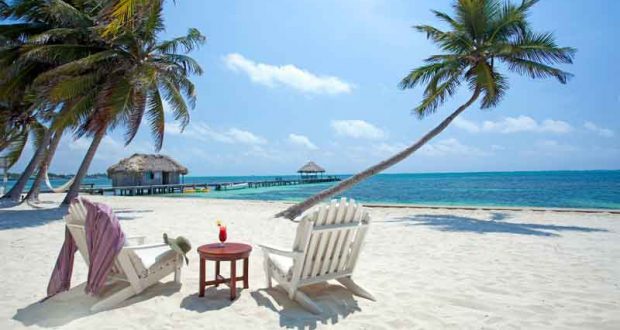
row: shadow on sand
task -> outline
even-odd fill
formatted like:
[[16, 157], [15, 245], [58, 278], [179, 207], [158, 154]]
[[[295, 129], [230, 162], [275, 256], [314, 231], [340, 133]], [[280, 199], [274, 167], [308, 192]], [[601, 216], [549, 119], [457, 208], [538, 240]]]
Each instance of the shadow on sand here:
[[60, 221], [67, 212], [67, 206], [60, 206], [62, 207], [34, 209], [10, 210], [0, 210], [0, 230], [15, 229], [40, 226], [55, 221]]
[[[40, 226], [52, 222], [61, 220], [68, 212], [68, 206], [57, 206], [59, 207], [10, 210], [0, 210], [0, 230], [16, 229], [23, 228]], [[119, 220], [131, 220], [143, 217], [143, 213], [154, 212], [151, 210], [129, 209], [113, 209]]]
[[544, 236], [552, 237], [556, 236], [560, 236], [557, 232], [567, 231], [584, 232], [608, 232], [605, 229], [575, 226], [567, 226], [524, 223], [511, 222], [503, 221], [510, 217], [507, 213], [492, 213], [489, 220], [484, 220], [466, 217], [450, 215], [415, 215], [397, 218], [385, 222], [400, 223], [410, 226], [426, 226], [434, 228], [441, 231], [452, 232], [470, 232], [482, 234], [493, 233], [503, 233], [523, 235]]
[[334, 285], [327, 283], [322, 283], [305, 287], [302, 290], [309, 295], [322, 309], [323, 313], [319, 315], [315, 315], [304, 309], [294, 301], [290, 300], [287, 293], [279, 286], [269, 289], [262, 289], [249, 293], [256, 302], [258, 306], [264, 307], [274, 312], [279, 314], [279, 323], [280, 327], [296, 329], [313, 329], [317, 328], [319, 324], [326, 325], [333, 325], [344, 319], [350, 315], [361, 310], [356, 300], [364, 298], [355, 297], [346, 289], [339, 285]]
[[[221, 287], [210, 287], [206, 288], [204, 297], [199, 297], [197, 293], [191, 295], [184, 298], [181, 303], [180, 307], [187, 310], [202, 313], [212, 311], [216, 311], [230, 306], [235, 302], [230, 300], [230, 292], [227, 286], [223, 286]], [[244, 289], [238, 288], [237, 298]]]
[[[21, 309], [19, 309], [12, 319], [20, 322], [25, 326], [30, 326], [34, 325], [47, 328], [61, 327], [74, 321], [97, 313], [91, 313], [90, 308], [100, 299], [88, 295], [84, 293], [85, 282], [72, 288], [68, 291], [61, 293], [47, 300], [40, 302], [35, 302]], [[181, 287], [181, 285], [171, 281], [164, 283], [158, 283], [148, 288], [140, 294], [125, 301], [113, 309], [121, 308], [159, 296], [170, 296], [179, 291]], [[115, 291], [121, 289], [121, 286], [110, 288]]]

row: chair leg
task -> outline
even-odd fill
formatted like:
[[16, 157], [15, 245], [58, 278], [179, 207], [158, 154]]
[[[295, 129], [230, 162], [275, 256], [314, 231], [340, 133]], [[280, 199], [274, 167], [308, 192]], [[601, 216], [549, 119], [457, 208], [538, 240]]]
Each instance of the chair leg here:
[[181, 284], [181, 266], [177, 266], [179, 267], [175, 269], [174, 275], [174, 279], [175, 283], [180, 284]]
[[361, 297], [374, 301], [376, 301], [375, 297], [373, 295], [357, 284], [350, 278], [352, 277], [343, 277], [345, 278], [340, 278], [336, 280], [339, 282], [348, 289], [354, 294]]
[[296, 290], [294, 294], [294, 298], [292, 298], [304, 308], [314, 314], [321, 314], [323, 310], [304, 293], [299, 290]]
[[97, 312], [108, 309], [117, 305], [129, 298], [136, 294], [135, 293], [132, 287], [129, 286], [121, 290], [98, 302], [91, 307], [91, 312]]

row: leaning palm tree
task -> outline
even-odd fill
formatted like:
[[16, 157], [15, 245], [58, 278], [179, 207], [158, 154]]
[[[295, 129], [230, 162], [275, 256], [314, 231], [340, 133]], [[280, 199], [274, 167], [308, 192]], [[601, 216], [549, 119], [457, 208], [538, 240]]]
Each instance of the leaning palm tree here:
[[[53, 114], [57, 104], [52, 104], [33, 89], [32, 83], [38, 75], [56, 66], [82, 57], [93, 51], [99, 50], [102, 44], [93, 32], [96, 24], [98, 12], [101, 6], [98, 1], [66, 0], [45, 1], [39, 0], [15, 0], [0, 7], [0, 18], [7, 19], [11, 22], [0, 26], [0, 99], [7, 100], [12, 104], [21, 104], [21, 109], [13, 107], [14, 116], [21, 117], [33, 113], [42, 118], [29, 117], [42, 124], [38, 126], [31, 125], [21, 126], [20, 134], [9, 135], [6, 144], [11, 143], [13, 159], [21, 154], [16, 151], [22, 150], [28, 133], [24, 130], [33, 126], [43, 132], [30, 161], [15, 184], [3, 198], [18, 200], [30, 177], [36, 169], [42, 167], [41, 161], [54, 155], [48, 148], [50, 141], [59, 142], [52, 139], [52, 135], [60, 137], [64, 128], [54, 124], [52, 129], [47, 129], [43, 124], [45, 122], [52, 123], [63, 116]], [[64, 112], [68, 111], [64, 105]], [[46, 53], [40, 50], [47, 49]]]
[[499, 104], [508, 89], [508, 79], [499, 71], [498, 62], [502, 62], [509, 71], [535, 78], [554, 78], [564, 85], [572, 75], [553, 66], [558, 63], [571, 64], [576, 50], [568, 47], [558, 47], [552, 34], [533, 32], [527, 19], [528, 13], [537, 0], [524, 0], [518, 5], [497, 0], [457, 0], [453, 6], [454, 12], [452, 16], [442, 12], [434, 11], [435, 16], [449, 26], [449, 30], [445, 31], [428, 25], [415, 26], [415, 29], [426, 34], [428, 38], [437, 44], [443, 53], [426, 58], [426, 64], [411, 71], [400, 83], [402, 90], [425, 84], [424, 96], [420, 104], [413, 111], [421, 118], [433, 113], [465, 82], [471, 93], [470, 98], [434, 128], [413, 144], [395, 155], [287, 209], [275, 216], [292, 219], [322, 200], [351, 188], [355, 184], [388, 168], [408, 157], [444, 130], [455, 118], [478, 100], [482, 109], [492, 108]]
[[35, 82], [49, 90], [50, 95], [55, 95], [59, 101], [63, 100], [75, 102], [74, 119], [81, 123], [76, 133], [77, 137], [86, 136], [92, 137], [92, 141], [73, 182], [63, 202], [67, 204], [77, 196], [82, 181], [86, 174], [98, 147], [107, 132], [121, 125], [126, 127], [125, 141], [128, 145], [135, 137], [145, 115], [155, 141], [155, 150], [161, 149], [164, 135], [164, 102], [168, 103], [175, 120], [179, 120], [182, 128], [189, 123], [189, 108], [194, 108], [196, 99], [194, 85], [189, 79], [190, 75], [203, 73], [198, 63], [187, 54], [205, 42], [205, 38], [197, 29], [190, 29], [186, 36], [159, 42], [156, 35], [164, 29], [161, 2], [156, 2], [139, 13], [133, 29], [125, 29], [106, 41], [104, 49], [78, 60], [62, 65], [39, 76]]

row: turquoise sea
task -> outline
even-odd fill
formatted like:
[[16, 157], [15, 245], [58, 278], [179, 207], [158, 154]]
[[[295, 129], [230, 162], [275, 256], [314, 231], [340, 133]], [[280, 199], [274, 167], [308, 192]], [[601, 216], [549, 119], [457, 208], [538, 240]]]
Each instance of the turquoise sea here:
[[[518, 172], [443, 173], [405, 174], [381, 174], [371, 178], [348, 191], [345, 195], [364, 202], [438, 205], [501, 206], [620, 209], [620, 170], [612, 171], [554, 171]], [[221, 191], [213, 191], [206, 193], [175, 194], [166, 196], [181, 197], [262, 200], [278, 200], [299, 201], [327, 187], [334, 183]], [[185, 177], [185, 183], [200, 182], [236, 182], [266, 180], [272, 180], [275, 176], [230, 176], [226, 177]], [[104, 178], [86, 180], [100, 186], [110, 186], [110, 181]], [[59, 186], [64, 180], [53, 180], [52, 185]], [[277, 176], [287, 178], [293, 176]]]

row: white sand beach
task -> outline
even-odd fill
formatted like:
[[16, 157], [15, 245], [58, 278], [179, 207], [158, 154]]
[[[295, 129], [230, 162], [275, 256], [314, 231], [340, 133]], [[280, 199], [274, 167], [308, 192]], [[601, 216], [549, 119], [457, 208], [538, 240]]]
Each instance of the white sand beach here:
[[[27, 206], [0, 209], [0, 257], [3, 261], [0, 285], [0, 329], [45, 328], [89, 329], [264, 329], [287, 328], [404, 329], [470, 328], [509, 329], [525, 328], [620, 329], [620, 215], [518, 211], [494, 211], [398, 208], [371, 208], [372, 223], [354, 278], [377, 297], [376, 302], [355, 297], [336, 283], [320, 284], [303, 290], [325, 310], [322, 315], [311, 315], [276, 288], [267, 290], [262, 265], [263, 254], [255, 244], [265, 242], [289, 248], [295, 234], [296, 223], [271, 217], [287, 205], [279, 202], [268, 202], [152, 197], [124, 197], [92, 196], [93, 200], [108, 203], [115, 209], [127, 235], [146, 235], [151, 242], [159, 242], [163, 233], [188, 236], [193, 245], [189, 267], [183, 267], [182, 285], [176, 285], [171, 276], [114, 309], [92, 314], [88, 310], [97, 299], [85, 296], [83, 289], [87, 268], [76, 254], [72, 289], [42, 303], [50, 274], [64, 237], [63, 209], [34, 210]], [[198, 298], [198, 257], [194, 249], [199, 245], [217, 240], [216, 218], [228, 224], [229, 241], [246, 242], [254, 246], [250, 261], [250, 289], [241, 289], [239, 299], [230, 302], [228, 287], [208, 288], [204, 298]], [[59, 202], [63, 195], [43, 194], [42, 200]], [[208, 276], [213, 276], [213, 264], [208, 264]]]

